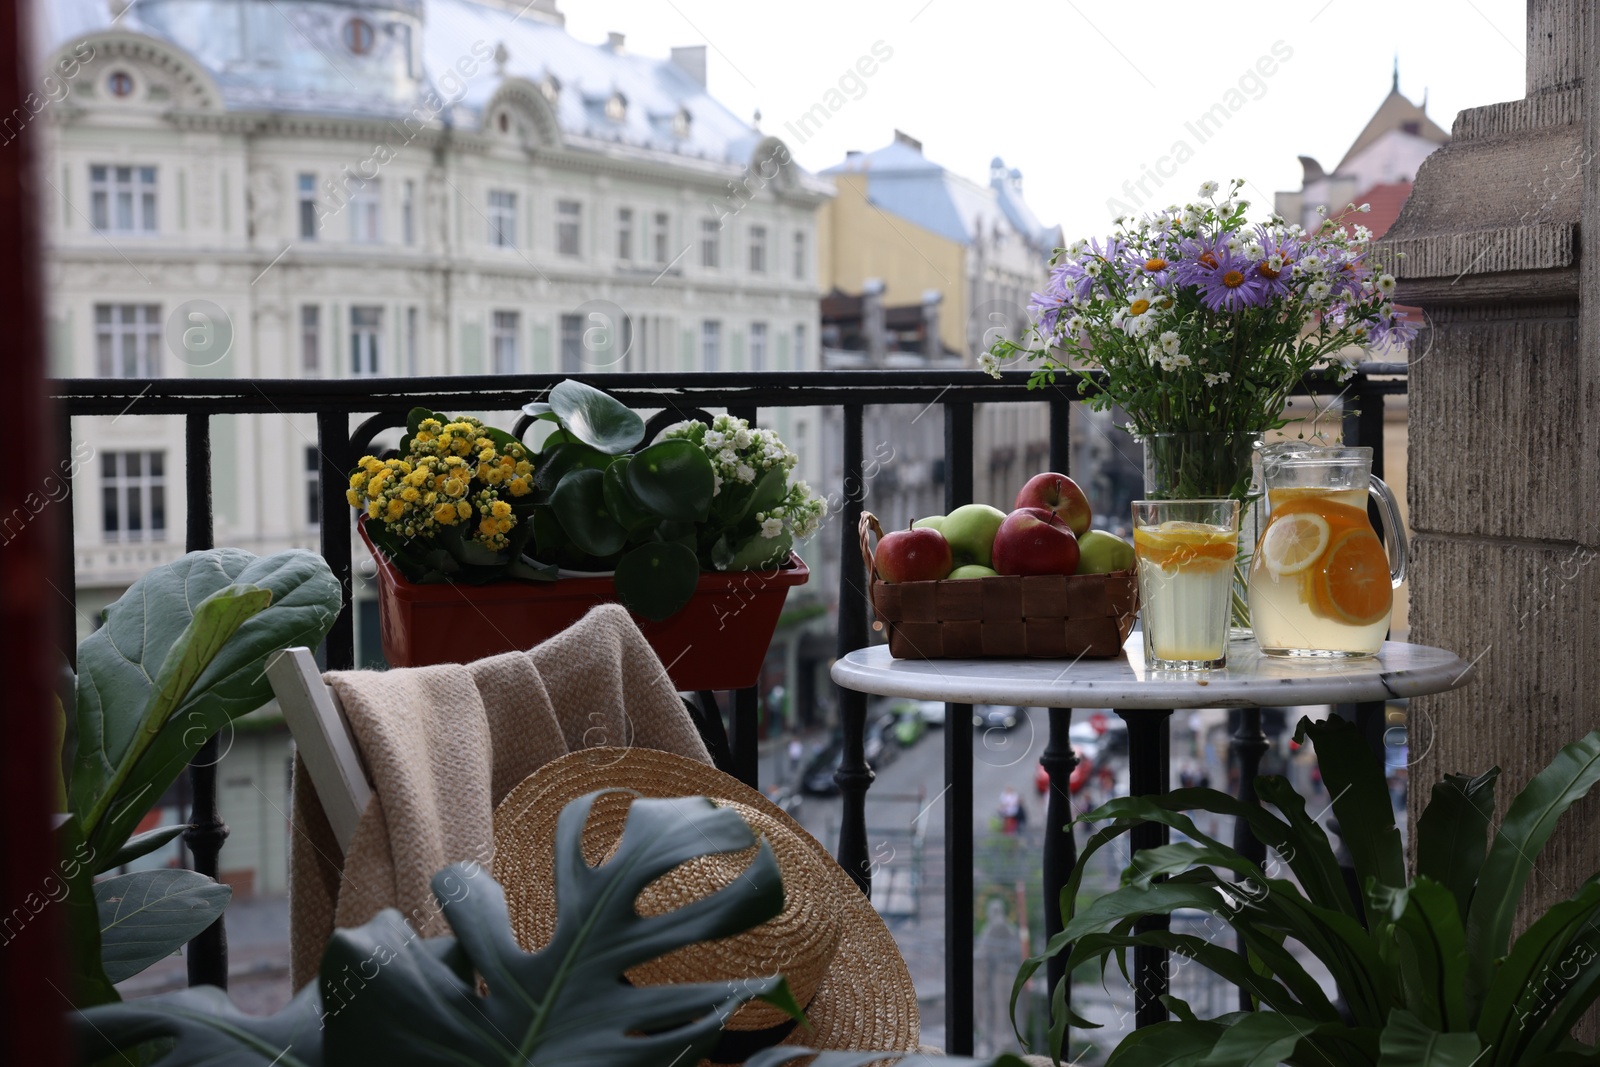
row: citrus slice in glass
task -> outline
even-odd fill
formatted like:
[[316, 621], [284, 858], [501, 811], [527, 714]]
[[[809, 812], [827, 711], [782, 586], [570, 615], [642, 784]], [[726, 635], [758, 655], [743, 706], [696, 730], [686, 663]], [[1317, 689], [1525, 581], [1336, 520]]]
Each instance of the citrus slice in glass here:
[[1380, 622], [1392, 609], [1393, 589], [1387, 558], [1381, 543], [1372, 531], [1358, 529], [1344, 532], [1331, 542], [1315, 582], [1316, 602], [1324, 615], [1352, 625], [1364, 626]]
[[1223, 563], [1232, 564], [1237, 554], [1237, 535], [1228, 527], [1170, 519], [1156, 527], [1141, 527], [1134, 530], [1135, 551], [1139, 558], [1164, 568], [1199, 566], [1206, 570]]
[[1264, 564], [1275, 579], [1302, 573], [1314, 564], [1328, 547], [1331, 535], [1329, 522], [1320, 515], [1309, 512], [1295, 512], [1272, 521], [1262, 539], [1260, 550]]

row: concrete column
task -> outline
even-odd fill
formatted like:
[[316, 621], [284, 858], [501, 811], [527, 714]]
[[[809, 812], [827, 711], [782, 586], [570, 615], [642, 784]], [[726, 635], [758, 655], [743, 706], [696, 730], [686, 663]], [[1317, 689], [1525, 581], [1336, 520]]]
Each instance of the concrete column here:
[[870, 367], [881, 367], [885, 363], [887, 347], [885, 310], [883, 300], [885, 285], [881, 279], [869, 278], [864, 281], [862, 287], [862, 328]]
[[[1600, 192], [1595, 163], [1600, 143], [1600, 93], [1583, 98], [1582, 83], [1600, 58], [1585, 0], [1529, 0], [1526, 98], [1459, 113], [1450, 142], [1422, 164], [1411, 199], [1381, 245], [1386, 255], [1398, 252], [1399, 303], [1424, 308], [1428, 321], [1411, 354], [1409, 505], [1412, 524], [1411, 640], [1450, 648], [1476, 664], [1477, 680], [1454, 693], [1411, 702], [1412, 819], [1441, 775], [1501, 765], [1499, 808], [1566, 743], [1600, 725], [1600, 505]], [[1524, 904], [1540, 911], [1571, 894], [1600, 865], [1599, 804], [1593, 798], [1573, 811], [1537, 861]]]

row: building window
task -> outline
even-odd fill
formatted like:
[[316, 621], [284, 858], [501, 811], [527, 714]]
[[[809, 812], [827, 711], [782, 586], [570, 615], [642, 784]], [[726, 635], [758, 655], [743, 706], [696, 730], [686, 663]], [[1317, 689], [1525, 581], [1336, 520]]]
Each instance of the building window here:
[[312, 173], [300, 173], [297, 178], [299, 217], [299, 235], [302, 240], [316, 240], [319, 228], [316, 188], [316, 176]]
[[626, 120], [628, 103], [627, 98], [619, 92], [614, 92], [605, 105], [605, 113], [608, 119], [614, 122], [622, 122]]
[[489, 195], [489, 242], [492, 246], [502, 248], [515, 248], [516, 221], [517, 217], [516, 204], [516, 193], [504, 190], [490, 190]]
[[132, 304], [104, 305], [95, 306], [98, 376], [109, 378], [153, 378], [159, 376], [159, 357], [161, 333], [160, 305]]
[[381, 187], [378, 179], [363, 180], [354, 191], [349, 203], [350, 217], [350, 237], [353, 242], [373, 244], [381, 242]]
[[584, 320], [581, 315], [565, 314], [560, 317], [560, 348], [561, 364], [563, 373], [574, 373], [582, 370]]
[[90, 169], [91, 205], [91, 223], [96, 230], [114, 233], [155, 233], [157, 229], [157, 172], [155, 167], [92, 165]]
[[794, 235], [793, 258], [794, 277], [798, 280], [806, 280], [808, 273], [807, 236], [804, 231], [796, 231]]
[[653, 239], [654, 243], [654, 258], [656, 263], [663, 264], [668, 263], [669, 225], [669, 215], [663, 211], [655, 214]]
[[580, 256], [580, 238], [582, 206], [578, 201], [562, 200], [557, 203], [557, 250], [562, 256]]
[[794, 327], [794, 369], [805, 369], [807, 364], [807, 348], [808, 342], [806, 325], [799, 324]]
[[304, 449], [305, 460], [307, 516], [307, 526], [312, 529], [319, 529], [321, 524], [321, 473], [320, 454], [316, 446], [309, 446]]
[[102, 452], [102, 516], [104, 540], [108, 542], [131, 542], [164, 540], [166, 528], [164, 462], [165, 453], [157, 451]]
[[765, 226], [751, 226], [749, 232], [749, 270], [753, 273], [765, 273], [767, 269], [768, 233]]
[[720, 237], [721, 223], [715, 219], [702, 219], [701, 224], [701, 264], [703, 268], [714, 269], [720, 267]]
[[627, 262], [633, 260], [633, 232], [634, 214], [631, 208], [619, 208], [617, 214], [617, 257], [620, 261]]
[[518, 345], [519, 327], [519, 314], [514, 311], [494, 311], [493, 316], [492, 348], [493, 374], [513, 374], [518, 371], [519, 357]]
[[405, 338], [406, 366], [407, 374], [414, 377], [418, 375], [419, 369], [419, 312], [417, 307], [408, 307], [406, 313], [406, 333]]
[[302, 358], [302, 368], [305, 373], [316, 374], [320, 369], [320, 307], [316, 305], [302, 305], [300, 318]]
[[345, 23], [343, 30], [343, 40], [346, 47], [352, 54], [359, 55], [371, 54], [375, 41], [375, 30], [371, 22], [361, 18], [354, 18]]
[[107, 87], [112, 96], [118, 98], [126, 98], [132, 95], [134, 88], [134, 83], [131, 75], [123, 71], [115, 71], [107, 78]]
[[402, 238], [405, 245], [411, 246], [416, 243], [415, 195], [415, 184], [413, 180], [408, 179], [403, 183], [402, 202]]
[[702, 342], [703, 370], [709, 374], [720, 370], [721, 339], [721, 322], [716, 320], [704, 320], [702, 326]]
[[754, 371], [763, 371], [767, 369], [766, 365], [768, 341], [768, 325], [764, 322], [753, 322], [750, 327], [750, 349], [749, 370]]
[[381, 366], [381, 340], [382, 308], [374, 306], [352, 306], [350, 313], [352, 372], [353, 376], [376, 376]]

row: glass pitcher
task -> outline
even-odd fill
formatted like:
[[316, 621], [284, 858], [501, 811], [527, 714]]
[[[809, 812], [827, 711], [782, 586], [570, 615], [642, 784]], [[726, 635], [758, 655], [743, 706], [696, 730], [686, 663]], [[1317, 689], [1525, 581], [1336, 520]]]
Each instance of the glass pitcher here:
[[[1376, 653], [1388, 631], [1395, 590], [1406, 576], [1406, 534], [1396, 500], [1388, 485], [1370, 473], [1373, 449], [1361, 447], [1313, 447], [1296, 441], [1262, 449], [1262, 470], [1269, 514], [1251, 564], [1248, 586], [1252, 623], [1259, 647], [1269, 656], [1354, 657]], [[1378, 501], [1385, 535], [1381, 542], [1367, 517], [1368, 494]]]

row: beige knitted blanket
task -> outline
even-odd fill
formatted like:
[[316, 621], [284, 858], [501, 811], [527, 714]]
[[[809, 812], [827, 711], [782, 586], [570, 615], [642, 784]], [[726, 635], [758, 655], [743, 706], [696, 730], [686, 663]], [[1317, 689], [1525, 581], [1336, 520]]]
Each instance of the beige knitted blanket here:
[[431, 937], [449, 932], [429, 885], [434, 874], [454, 862], [476, 860], [487, 878], [492, 859], [492, 812], [504, 796], [536, 768], [573, 750], [601, 746], [642, 746], [712, 763], [661, 662], [624, 609], [614, 605], [597, 607], [572, 627], [530, 651], [504, 654], [470, 664], [375, 671], [328, 672], [324, 678], [338, 695], [375, 791], [345, 855], [341, 852], [301, 761], [294, 762], [290, 863], [291, 979], [296, 989], [316, 977], [325, 944], [335, 928], [361, 925], [389, 906], [401, 910], [419, 936]]

